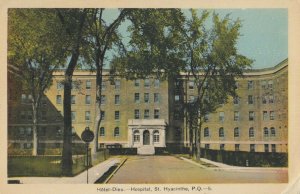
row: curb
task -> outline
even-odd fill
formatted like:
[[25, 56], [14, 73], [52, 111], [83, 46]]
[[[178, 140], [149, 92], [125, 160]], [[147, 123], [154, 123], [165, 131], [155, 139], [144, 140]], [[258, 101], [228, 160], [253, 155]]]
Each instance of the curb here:
[[114, 175], [121, 167], [122, 165], [123, 167], [123, 165], [127, 160], [127, 158], [125, 158], [120, 164], [108, 177], [103, 183], [103, 184], [107, 184], [107, 183]]

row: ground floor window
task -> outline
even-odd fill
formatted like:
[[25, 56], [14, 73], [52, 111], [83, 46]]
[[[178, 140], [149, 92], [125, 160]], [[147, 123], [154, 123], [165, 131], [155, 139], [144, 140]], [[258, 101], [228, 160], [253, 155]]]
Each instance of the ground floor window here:
[[210, 147], [210, 145], [209, 144], [205, 144], [205, 149], [209, 149]]
[[272, 145], [271, 149], [272, 147], [272, 152], [276, 152], [276, 144], [272, 144], [271, 147]]
[[153, 141], [156, 143], [160, 142], [159, 141], [159, 132], [157, 131], [155, 131], [153, 135]]
[[225, 144], [220, 144], [220, 150], [224, 150], [225, 146]]
[[250, 152], [255, 152], [255, 144], [250, 144]]
[[106, 128], [102, 127], [100, 129], [100, 136], [105, 136], [105, 129]]
[[135, 143], [140, 142], [140, 135], [139, 131], [134, 131], [133, 139]]
[[265, 144], [264, 147], [265, 152], [269, 152], [269, 145], [267, 144]]
[[120, 135], [120, 132], [119, 127], [116, 127], [114, 130], [114, 136], [116, 137]]
[[235, 144], [235, 151], [240, 151], [240, 144]]

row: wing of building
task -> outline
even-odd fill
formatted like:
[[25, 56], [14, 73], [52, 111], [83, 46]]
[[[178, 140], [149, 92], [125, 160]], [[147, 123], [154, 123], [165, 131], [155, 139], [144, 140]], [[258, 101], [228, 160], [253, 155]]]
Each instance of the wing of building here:
[[[98, 136], [99, 146], [103, 148], [137, 148], [138, 152], [154, 153], [155, 149], [164, 149], [176, 152], [182, 152], [190, 147], [188, 126], [183, 105], [187, 101], [195, 99], [196, 94], [195, 87], [192, 79], [187, 79], [187, 75], [181, 75], [175, 80], [168, 80], [162, 81], [152, 78], [141, 80], [128, 80], [115, 76], [112, 82], [107, 72], [103, 77], [101, 104], [101, 114], [103, 118]], [[287, 153], [288, 127], [288, 59], [271, 68], [247, 71], [244, 77], [237, 79], [237, 86], [238, 98], [229, 98], [228, 103], [224, 104], [213, 113], [205, 116], [205, 123], [201, 135], [201, 147], [206, 149], [245, 152], [266, 152]], [[63, 119], [63, 71], [54, 73], [53, 85], [45, 94], [40, 112], [39, 133], [39, 146], [40, 154], [56, 152], [60, 152], [62, 141]], [[8, 87], [8, 123], [9, 153], [26, 152], [32, 148], [31, 111], [29, 101], [31, 96], [21, 89], [21, 84], [14, 81], [13, 75], [9, 74]], [[96, 75], [89, 71], [77, 70], [73, 75], [74, 86], [72, 90], [72, 119], [74, 138], [74, 143], [82, 143], [78, 137], [86, 127], [95, 128], [96, 110]]]

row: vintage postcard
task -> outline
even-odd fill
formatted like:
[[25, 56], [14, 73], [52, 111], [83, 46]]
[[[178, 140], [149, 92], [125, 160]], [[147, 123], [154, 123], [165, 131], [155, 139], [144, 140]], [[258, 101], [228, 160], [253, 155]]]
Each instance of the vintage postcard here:
[[300, 193], [299, 142], [299, 105], [297, 101], [300, 95], [298, 88], [300, 72], [298, 65], [299, 40], [297, 36], [300, 26], [300, 4], [296, 1], [283, 2], [279, 1], [244, 2], [240, 1], [197, 2], [193, 1], [107, 1], [99, 2], [69, 1], [22, 2], [17, 0], [1, 4], [2, 44], [1, 96], [0, 103], [2, 129], [1, 138], [1, 193], [51, 193], [55, 192], [64, 193], [195, 193], [199, 194], [230, 193]]

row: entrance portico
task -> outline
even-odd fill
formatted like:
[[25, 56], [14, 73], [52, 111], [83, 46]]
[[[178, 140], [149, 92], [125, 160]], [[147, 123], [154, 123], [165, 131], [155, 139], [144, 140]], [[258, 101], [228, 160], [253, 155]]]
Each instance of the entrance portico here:
[[143, 149], [147, 147], [148, 149], [156, 147], [166, 147], [165, 142], [165, 121], [162, 119], [131, 119], [129, 120], [128, 121], [128, 147], [139, 148], [143, 148]]

